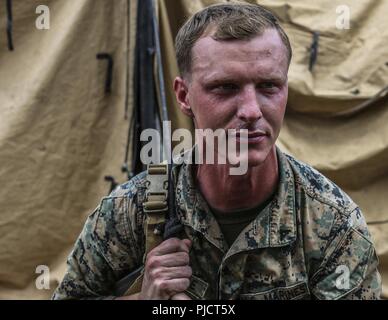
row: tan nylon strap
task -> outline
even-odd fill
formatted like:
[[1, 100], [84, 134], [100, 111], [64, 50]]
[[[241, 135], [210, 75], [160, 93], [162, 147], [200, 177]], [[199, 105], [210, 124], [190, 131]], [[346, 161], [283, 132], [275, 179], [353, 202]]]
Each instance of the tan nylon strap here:
[[164, 223], [166, 219], [166, 213], [168, 209], [167, 199], [168, 191], [168, 164], [161, 164], [157, 165], [148, 165], [147, 188], [145, 201], [143, 205], [143, 209], [146, 215], [145, 232], [146, 237], [145, 254], [142, 261], [145, 261], [146, 255], [154, 248], [163, 241], [162, 236], [156, 227]]
[[[143, 210], [146, 216], [144, 228], [145, 236], [145, 252], [143, 258], [143, 262], [145, 262], [148, 253], [163, 241], [163, 236], [157, 227], [164, 224], [166, 220], [166, 213], [168, 209], [167, 197], [168, 193], [168, 164], [160, 164], [158, 165], [148, 165], [147, 172], [147, 187], [145, 199], [143, 206]], [[143, 279], [143, 272], [129, 288], [125, 294], [125, 296], [131, 295], [140, 292]]]
[[130, 287], [126, 292], [124, 295], [125, 296], [129, 296], [140, 292], [142, 287], [143, 277], [143, 272], [133, 283]]

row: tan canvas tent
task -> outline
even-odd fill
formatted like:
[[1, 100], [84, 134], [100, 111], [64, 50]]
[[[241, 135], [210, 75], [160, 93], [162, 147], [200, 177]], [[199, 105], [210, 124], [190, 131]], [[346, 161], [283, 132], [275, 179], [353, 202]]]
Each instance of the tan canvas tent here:
[[[103, 179], [107, 174], [121, 183], [128, 177], [120, 170], [127, 156], [127, 139], [133, 122], [134, 98], [133, 87], [137, 17], [137, 4], [135, 0], [60, 0], [30, 1], [14, 0], [9, 2], [12, 6], [12, 52], [6, 30], [10, 16], [5, 7], [0, 12], [0, 192], [0, 298], [48, 299], [65, 272], [65, 260], [87, 216], [110, 190], [110, 183]], [[385, 17], [388, 7], [388, 1], [322, 0], [257, 0], [273, 10], [281, 19], [293, 45], [294, 56], [289, 75], [289, 104], [284, 126], [278, 143], [281, 148], [318, 169], [347, 191], [361, 207], [367, 219], [379, 255], [384, 284], [388, 281], [388, 128], [388, 102], [384, 89], [388, 84], [388, 23]], [[172, 92], [172, 80], [177, 73], [173, 42], [177, 30], [187, 17], [203, 7], [221, 1], [179, 0], [158, 0], [157, 4], [169, 116], [174, 126], [191, 128], [190, 121], [178, 113]], [[50, 29], [36, 29], [37, 5], [46, 5], [50, 10]], [[50, 271], [50, 289], [37, 289], [36, 281], [40, 274], [37, 266], [47, 266]], [[114, 62], [110, 87], [112, 92], [106, 93], [107, 62], [96, 58], [97, 54], [108, 54]], [[336, 28], [346, 10], [341, 5], [350, 9], [350, 29]], [[388, 287], [384, 287], [384, 294], [388, 298]], [[133, 155], [128, 152], [129, 164]]]

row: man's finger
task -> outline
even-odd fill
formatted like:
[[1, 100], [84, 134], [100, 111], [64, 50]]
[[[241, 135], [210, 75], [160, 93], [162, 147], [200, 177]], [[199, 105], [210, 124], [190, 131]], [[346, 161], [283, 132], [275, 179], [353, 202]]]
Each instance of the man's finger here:
[[189, 279], [192, 275], [192, 271], [191, 267], [187, 266], [182, 266], [184, 267], [165, 267], [152, 270], [149, 274], [151, 279], [159, 279], [159, 278], [167, 280], [183, 278], [185, 278]]
[[165, 255], [171, 253], [183, 251], [188, 253], [190, 250], [191, 245], [191, 241], [187, 239], [188, 241], [181, 240], [177, 238], [171, 238], [169, 239], [164, 241], [158, 246], [151, 250], [149, 254], [152, 255]]
[[185, 252], [178, 252], [174, 253], [168, 254], [161, 256], [152, 256], [147, 259], [146, 266], [149, 268], [153, 269], [161, 267], [174, 267], [185, 266], [189, 264], [189, 254]]
[[192, 300], [189, 296], [184, 293], [179, 293], [174, 295], [169, 299], [172, 300]]
[[190, 284], [190, 280], [187, 278], [178, 278], [180, 279], [162, 280], [156, 280], [154, 283], [156, 289], [162, 296], [163, 292], [169, 295], [173, 295], [177, 293], [183, 292], [188, 288]]

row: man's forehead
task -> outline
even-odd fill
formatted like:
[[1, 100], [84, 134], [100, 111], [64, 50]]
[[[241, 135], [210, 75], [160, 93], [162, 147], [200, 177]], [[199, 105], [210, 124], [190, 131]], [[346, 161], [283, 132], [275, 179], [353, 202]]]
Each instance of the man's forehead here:
[[259, 65], [262, 64], [264, 69], [268, 62], [276, 63], [279, 67], [284, 66], [287, 70], [288, 66], [287, 50], [278, 33], [275, 29], [266, 29], [263, 34], [246, 40], [238, 40], [218, 41], [213, 39], [211, 35], [204, 36], [195, 43], [192, 53], [192, 72], [205, 70], [215, 65], [222, 66], [232, 69], [235, 63], [243, 63]]
[[204, 53], [203, 48], [214, 49], [220, 49], [224, 50], [226, 48], [230, 50], [235, 48], [236, 44], [249, 44], [249, 46], [252, 50], [261, 51], [260, 49], [264, 50], [273, 49], [278, 47], [282, 47], [282, 41], [277, 31], [273, 29], [267, 29], [260, 35], [250, 37], [252, 38], [242, 39], [218, 40], [214, 39], [213, 34], [208, 34], [198, 39], [195, 43], [193, 47], [193, 51], [197, 54]]

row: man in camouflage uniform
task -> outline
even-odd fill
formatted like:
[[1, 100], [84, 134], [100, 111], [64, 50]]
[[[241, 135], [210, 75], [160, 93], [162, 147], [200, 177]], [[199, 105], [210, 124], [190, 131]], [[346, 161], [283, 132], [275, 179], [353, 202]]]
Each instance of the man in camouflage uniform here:
[[[314, 169], [279, 150], [275, 145], [284, 116], [288, 93], [287, 74], [291, 56], [291, 49], [287, 36], [271, 13], [257, 5], [223, 4], [207, 8], [194, 16], [182, 27], [176, 39], [177, 58], [181, 74], [175, 81], [174, 88], [181, 110], [193, 119], [196, 129], [248, 129], [248, 138], [238, 137], [238, 143], [248, 143], [248, 172], [240, 176], [229, 176], [229, 165], [185, 164], [175, 165], [173, 171], [177, 213], [184, 230], [182, 238], [169, 238], [145, 255], [144, 207], [146, 188], [146, 172], [142, 173], [117, 189], [101, 203], [89, 218], [69, 257], [67, 273], [54, 295], [55, 299], [85, 298], [160, 299], [379, 299], [382, 281], [377, 270], [378, 260], [363, 216], [358, 206], [337, 186]], [[114, 297], [114, 286], [117, 281], [144, 264], [141, 292], [125, 297]]]

